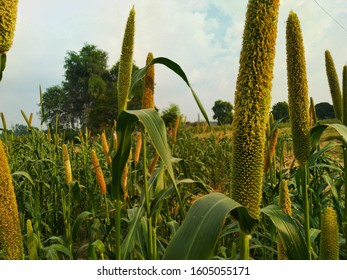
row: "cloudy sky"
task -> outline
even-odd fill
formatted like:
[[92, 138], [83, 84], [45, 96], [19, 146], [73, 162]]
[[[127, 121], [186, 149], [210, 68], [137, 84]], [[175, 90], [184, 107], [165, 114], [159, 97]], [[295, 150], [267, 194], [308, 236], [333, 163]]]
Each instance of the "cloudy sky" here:
[[[79, 51], [85, 43], [94, 44], [109, 54], [108, 62], [110, 66], [119, 60], [124, 29], [130, 9], [134, 4], [136, 13], [136, 27], [134, 60], [139, 67], [143, 67], [148, 52], [153, 52], [155, 57], [163, 56], [171, 59], [181, 65], [211, 119], [213, 115], [212, 107], [215, 101], [219, 99], [233, 103], [245, 15], [247, 4], [247, 0], [178, 0], [174, 1], [164, 0], [99, 0], [37, 0], [19, 1], [17, 24], [13, 47], [8, 53], [7, 66], [0, 87], [0, 112], [4, 113], [9, 127], [17, 123], [25, 124], [19, 110], [24, 110], [27, 114], [34, 113], [34, 125], [39, 126], [38, 112], [39, 94], [39, 84], [43, 89], [60, 84], [64, 78], [63, 64], [67, 51]], [[309, 93], [314, 99], [316, 104], [320, 102], [332, 103], [325, 72], [324, 52], [327, 48], [333, 56], [341, 83], [342, 68], [347, 62], [347, 0], [316, 0], [333, 18], [329, 17], [317, 4], [315, 0], [282, 0], [279, 15], [275, 72], [273, 84], [272, 105], [278, 102], [287, 100], [287, 94], [285, 40], [285, 25], [290, 10], [296, 12], [300, 18], [306, 53]], [[189, 90], [182, 80], [164, 66], [156, 65], [156, 78], [155, 103], [160, 110], [165, 109], [172, 103], [177, 104], [190, 121], [196, 121], [199, 111]]]

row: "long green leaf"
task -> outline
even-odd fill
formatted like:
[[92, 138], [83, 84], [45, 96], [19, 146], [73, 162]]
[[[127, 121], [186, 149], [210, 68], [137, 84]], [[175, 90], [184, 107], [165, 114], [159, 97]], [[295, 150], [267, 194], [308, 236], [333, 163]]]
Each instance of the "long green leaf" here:
[[211, 193], [197, 200], [191, 207], [186, 218], [172, 239], [167, 248], [163, 257], [163, 259], [172, 259], [181, 260], [188, 259], [192, 260], [199, 259], [209, 259], [212, 254], [225, 219], [228, 213], [235, 209], [243, 206], [225, 195], [220, 193]]
[[131, 146], [131, 135], [135, 127], [137, 121], [140, 121], [146, 129], [150, 137], [154, 147], [158, 153], [168, 172], [173, 182], [180, 207], [181, 214], [183, 218], [185, 217], [184, 209], [177, 186], [171, 161], [171, 152], [167, 140], [165, 124], [157, 111], [153, 109], [144, 109], [142, 110], [132, 110], [122, 111], [119, 116], [116, 129], [117, 133], [117, 137], [120, 143], [117, 151], [114, 157], [112, 165], [112, 173], [113, 185], [111, 191], [112, 198], [114, 198], [118, 195], [123, 193], [121, 183], [122, 172], [127, 161], [128, 160]]
[[76, 219], [75, 220], [72, 229], [72, 240], [75, 242], [77, 238], [77, 235], [79, 231], [80, 227], [84, 221], [88, 218], [92, 217], [93, 215], [92, 213], [88, 211], [83, 211], [85, 212], [80, 213]]
[[160, 64], [164, 65], [173, 71], [182, 78], [187, 85], [190, 89], [193, 96], [197, 104], [207, 123], [210, 125], [209, 119], [201, 102], [190, 84], [186, 75], [182, 69], [178, 64], [171, 60], [167, 58], [163, 57], [157, 57], [152, 60], [149, 64], [142, 68], [137, 71], [133, 76], [131, 84], [129, 97], [130, 99], [132, 98], [134, 94], [134, 90], [136, 83], [140, 81], [146, 74], [149, 67], [153, 65], [154, 64]]
[[346, 144], [347, 146], [347, 128], [345, 125], [339, 124], [323, 124], [325, 125], [321, 125], [314, 127], [311, 131], [311, 143], [315, 144], [320, 142], [319, 141], [321, 136], [325, 130], [326, 128], [330, 127], [335, 129], [341, 136], [345, 146]]
[[[122, 259], [128, 259], [130, 254], [134, 248], [136, 240], [139, 239], [138, 236], [139, 229], [141, 226], [141, 220], [145, 212], [145, 197], [142, 197], [142, 199], [141, 203], [137, 209], [128, 209], [128, 214], [130, 221], [129, 229], [127, 234], [123, 242], [121, 247], [122, 249]], [[152, 178], [152, 180], [150, 180], [149, 191], [151, 192], [153, 188], [153, 185], [157, 178]], [[155, 176], [159, 176], [159, 173], [154, 173]]]
[[330, 142], [330, 143], [319, 150], [315, 152], [309, 157], [308, 162], [308, 166], [310, 167], [314, 165], [316, 161], [319, 157], [330, 149], [334, 147], [335, 146], [340, 145], [340, 144], [332, 142]]
[[277, 205], [270, 205], [261, 209], [261, 212], [269, 217], [276, 228], [278, 232], [279, 236], [286, 251], [286, 253], [289, 259], [298, 260], [307, 260], [308, 256], [306, 247], [307, 247], [304, 239], [300, 231], [297, 227], [292, 218], [284, 213]]
[[118, 144], [118, 148], [116, 153], [113, 158], [112, 163], [112, 187], [110, 193], [112, 199], [123, 200], [124, 198], [124, 193], [123, 189], [121, 185], [122, 175], [123, 170], [129, 158], [130, 151], [131, 147], [131, 135], [135, 128], [135, 125], [138, 119], [135, 115], [127, 114], [122, 111], [119, 115], [117, 123], [116, 129]]
[[13, 177], [13, 175], [17, 175], [22, 176], [29, 180], [29, 181], [33, 186], [34, 184], [34, 183], [31, 177], [27, 172], [23, 171], [15, 171], [17, 172], [13, 172], [12, 175]]

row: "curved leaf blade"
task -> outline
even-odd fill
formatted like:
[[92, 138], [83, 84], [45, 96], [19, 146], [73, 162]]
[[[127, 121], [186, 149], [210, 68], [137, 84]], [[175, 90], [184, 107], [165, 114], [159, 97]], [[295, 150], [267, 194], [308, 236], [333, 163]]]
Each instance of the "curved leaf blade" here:
[[187, 259], [191, 260], [204, 259], [209, 259], [212, 254], [225, 219], [228, 213], [235, 209], [243, 206], [225, 195], [220, 193], [211, 193], [197, 200], [191, 207], [186, 218], [169, 244], [165, 252], [163, 259], [171, 259], [182, 260]]
[[276, 228], [278, 232], [280, 238], [286, 251], [287, 255], [289, 259], [298, 260], [308, 260], [309, 258], [307, 250], [307, 246], [305, 241], [300, 231], [297, 227], [292, 218], [286, 214], [276, 205], [270, 205], [266, 207], [261, 209], [261, 212], [269, 217]]
[[179, 65], [173, 61], [167, 58], [163, 57], [157, 57], [152, 60], [149, 64], [142, 68], [137, 71], [134, 75], [132, 79], [130, 90], [130, 98], [132, 98], [133, 94], [134, 93], [132, 93], [135, 87], [135, 84], [143, 78], [146, 74], [149, 67], [155, 64], [160, 64], [164, 65], [173, 71], [182, 78], [187, 85], [190, 89], [193, 96], [196, 102], [208, 125], [210, 125], [209, 119], [201, 102], [190, 84], [187, 77], [185, 73]]
[[77, 238], [77, 237], [80, 227], [85, 220], [90, 217], [93, 217], [93, 215], [92, 213], [88, 211], [83, 211], [85, 212], [80, 213], [76, 219], [75, 220], [72, 227], [72, 240], [75, 242]]

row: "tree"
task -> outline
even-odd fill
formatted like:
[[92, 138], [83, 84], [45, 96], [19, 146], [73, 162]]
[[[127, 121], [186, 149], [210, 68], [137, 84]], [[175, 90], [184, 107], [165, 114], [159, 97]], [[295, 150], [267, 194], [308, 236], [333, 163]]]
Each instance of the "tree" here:
[[77, 125], [85, 126], [88, 123], [86, 110], [91, 106], [93, 98], [97, 98], [105, 94], [107, 87], [105, 80], [108, 74], [107, 65], [107, 58], [108, 56], [106, 52], [98, 49], [95, 45], [90, 45], [86, 44], [78, 53], [71, 51], [67, 52], [64, 65], [65, 71], [65, 81], [63, 81], [63, 87], [66, 93], [67, 102], [71, 105], [67, 109], [71, 116], [71, 125], [73, 128]]
[[284, 102], [279, 102], [275, 104], [272, 108], [272, 113], [274, 117], [275, 120], [278, 120], [283, 119], [283, 121], [288, 121], [289, 119], [289, 106], [287, 102], [283, 101]]
[[40, 116], [48, 123], [52, 123], [55, 128], [56, 117], [58, 117], [58, 123], [62, 125], [69, 123], [71, 118], [70, 113], [69, 105], [67, 101], [66, 93], [61, 85], [58, 85], [47, 88], [42, 97], [42, 104], [44, 108], [45, 116]]
[[177, 118], [181, 113], [180, 112], [179, 106], [175, 104], [170, 104], [170, 105], [168, 108], [164, 109], [161, 115], [162, 119], [163, 119], [166, 126], [166, 127], [173, 128], [174, 125]]
[[13, 134], [17, 136], [24, 135], [25, 135], [29, 134], [28, 130], [28, 126], [26, 125], [19, 124], [15, 124], [15, 126], [13, 128]]
[[233, 108], [232, 104], [230, 102], [219, 100], [217, 100], [212, 108], [213, 112], [214, 112], [213, 119], [217, 119], [217, 121], [218, 125], [229, 124], [231, 124], [233, 119], [233, 111], [232, 113]]
[[[87, 44], [78, 52], [68, 51], [65, 60], [65, 78], [61, 85], [51, 87], [46, 89], [43, 95], [43, 103], [45, 116], [40, 116], [48, 123], [55, 125], [56, 115], [58, 118], [59, 124], [65, 128], [70, 127], [82, 127], [86, 126], [94, 132], [99, 132], [108, 127], [112, 126], [118, 115], [117, 102], [117, 85], [119, 61], [109, 69], [107, 67], [107, 60], [108, 54], [104, 51], [97, 49], [96, 46]], [[128, 103], [128, 109], [140, 109], [141, 107], [143, 88], [143, 82], [140, 81], [135, 87], [133, 99]], [[133, 65], [133, 75], [139, 68], [135, 65]]]
[[333, 105], [332, 105], [327, 102], [323, 102], [315, 105], [316, 113], [318, 119], [334, 119], [335, 117], [334, 109]]

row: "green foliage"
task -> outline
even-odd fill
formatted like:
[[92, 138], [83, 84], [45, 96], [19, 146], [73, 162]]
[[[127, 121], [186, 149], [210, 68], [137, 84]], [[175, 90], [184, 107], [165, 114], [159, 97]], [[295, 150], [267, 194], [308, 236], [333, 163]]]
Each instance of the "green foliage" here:
[[[46, 89], [42, 96], [42, 103], [44, 111], [44, 116], [40, 116], [55, 129], [56, 119], [59, 126], [64, 128], [71, 127], [89, 127], [94, 133], [103, 131], [103, 129], [112, 127], [118, 114], [117, 106], [117, 86], [119, 65], [119, 61], [109, 69], [107, 69], [107, 53], [99, 49], [95, 46], [86, 44], [78, 53], [69, 51], [65, 59], [65, 79], [62, 84], [50, 87]], [[132, 100], [129, 104], [129, 109], [140, 109], [143, 89], [143, 83], [138, 83], [134, 88], [134, 96]], [[138, 69], [137, 65], [133, 65], [133, 75]]]
[[273, 105], [272, 109], [272, 113], [274, 117], [275, 120], [279, 120], [281, 119], [285, 122], [289, 120], [289, 106], [287, 102], [285, 101], [281, 102], [279, 102]]
[[329, 119], [334, 119], [335, 117], [335, 115], [333, 105], [332, 105], [327, 102], [322, 102], [315, 105], [317, 118], [320, 120]]
[[174, 126], [175, 122], [177, 118], [181, 113], [180, 114], [180, 109], [178, 105], [174, 104], [170, 104], [170, 106], [162, 111], [161, 116], [166, 126], [167, 127], [172, 129]]
[[233, 111], [232, 113], [233, 108], [232, 104], [229, 102], [220, 100], [216, 100], [212, 109], [214, 113], [213, 119], [217, 119], [217, 121], [218, 125], [227, 124], [231, 124], [233, 119]]
[[344, 125], [347, 125], [347, 66], [346, 64], [343, 68], [342, 79], [343, 80], [342, 85], [342, 97], [343, 103], [342, 108], [343, 112], [342, 110], [343, 115], [342, 116], [342, 120]]
[[13, 128], [13, 134], [17, 136], [23, 135], [27, 135], [29, 133], [28, 128], [28, 126], [26, 125], [19, 124], [15, 124], [15, 126]]

